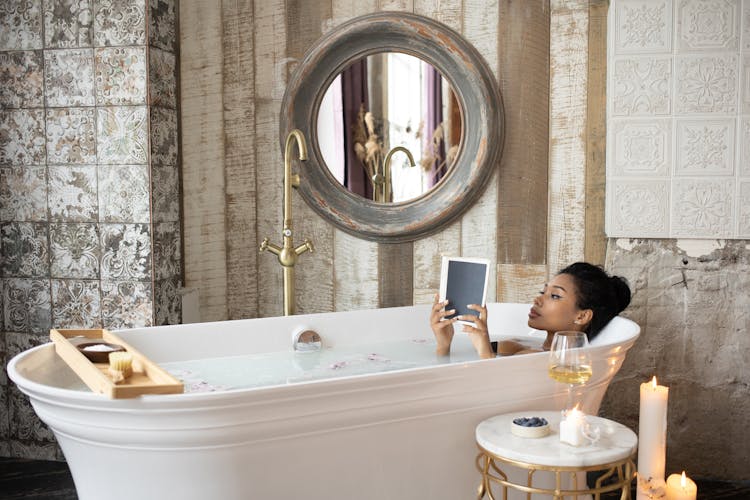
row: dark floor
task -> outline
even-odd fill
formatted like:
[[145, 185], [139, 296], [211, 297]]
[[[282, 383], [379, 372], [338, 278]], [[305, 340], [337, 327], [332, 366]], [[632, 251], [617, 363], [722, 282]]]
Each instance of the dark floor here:
[[4, 499], [34, 499], [77, 500], [75, 488], [67, 464], [62, 462], [6, 458], [0, 458], [0, 497]]
[[[0, 497], [4, 500], [16, 499], [63, 500], [77, 500], [74, 485], [66, 463], [60, 462], [7, 458], [0, 458]], [[696, 480], [698, 487], [698, 500], [750, 500], [750, 481], [736, 482], [729, 482], [706, 480]], [[619, 494], [603, 496], [602, 499], [619, 499]]]

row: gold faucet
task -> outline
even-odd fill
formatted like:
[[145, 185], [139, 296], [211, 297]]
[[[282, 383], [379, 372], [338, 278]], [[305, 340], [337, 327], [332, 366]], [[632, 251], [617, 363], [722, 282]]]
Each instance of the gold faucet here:
[[294, 276], [294, 268], [298, 256], [306, 251], [314, 252], [313, 243], [307, 239], [300, 245], [295, 248], [293, 244], [291, 194], [291, 188], [300, 186], [300, 178], [298, 174], [291, 174], [291, 160], [292, 148], [296, 140], [299, 156], [299, 160], [304, 161], [308, 159], [306, 142], [300, 130], [294, 128], [288, 135], [286, 139], [284, 161], [284, 191], [283, 228], [282, 232], [283, 240], [282, 248], [269, 242], [269, 238], [265, 237], [259, 248], [260, 253], [267, 250], [278, 256], [279, 263], [283, 266], [284, 316], [295, 315]]
[[389, 151], [385, 157], [383, 164], [384, 175], [382, 197], [381, 199], [383, 202], [388, 201], [392, 201], [392, 194], [391, 190], [392, 188], [391, 184], [392, 184], [391, 168], [390, 164], [392, 157], [396, 152], [401, 151], [405, 153], [410, 163], [411, 168], [415, 166], [414, 158], [408, 149], [402, 146], [396, 146]]

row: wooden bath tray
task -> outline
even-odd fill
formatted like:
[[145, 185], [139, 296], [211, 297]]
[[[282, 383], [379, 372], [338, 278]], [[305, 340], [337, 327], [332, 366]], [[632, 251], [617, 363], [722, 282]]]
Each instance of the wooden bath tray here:
[[[92, 391], [103, 394], [111, 398], [130, 398], [145, 394], [174, 394], [183, 392], [183, 384], [120, 338], [115, 334], [104, 329], [61, 330], [51, 329], [50, 338], [54, 342], [56, 352], [71, 368]], [[133, 375], [116, 385], [107, 373], [109, 363], [95, 363], [89, 360], [69, 339], [81, 336], [93, 340], [97, 340], [120, 345], [133, 356]]]

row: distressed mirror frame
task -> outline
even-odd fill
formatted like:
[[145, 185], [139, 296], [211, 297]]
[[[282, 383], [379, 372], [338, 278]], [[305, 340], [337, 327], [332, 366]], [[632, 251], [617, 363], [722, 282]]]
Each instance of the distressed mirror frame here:
[[[357, 237], [386, 243], [412, 241], [435, 232], [457, 218], [480, 196], [493, 172], [499, 164], [504, 138], [504, 117], [501, 97], [493, 74], [480, 54], [468, 41], [444, 25], [425, 17], [403, 12], [383, 12], [358, 17], [336, 28], [324, 36], [309, 50], [295, 70], [288, 83], [281, 107], [280, 126], [280, 145], [283, 153], [286, 135], [294, 128], [299, 129], [308, 141], [308, 161], [297, 163], [301, 180], [298, 191], [312, 209], [339, 228]], [[450, 82], [460, 107], [463, 125], [458, 154], [452, 167], [436, 186], [424, 195], [408, 201], [385, 204], [372, 201], [350, 192], [333, 177], [326, 165], [318, 145], [317, 128], [318, 111], [325, 92], [335, 77], [354, 61], [371, 54], [387, 51], [400, 52], [415, 56], [432, 65]]]

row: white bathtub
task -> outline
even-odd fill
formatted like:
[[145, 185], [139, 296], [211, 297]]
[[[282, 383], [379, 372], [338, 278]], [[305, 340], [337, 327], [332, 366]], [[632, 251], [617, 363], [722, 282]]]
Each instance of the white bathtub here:
[[[50, 343], [19, 354], [7, 365], [10, 378], [28, 395], [37, 414], [54, 432], [66, 457], [81, 499], [341, 499], [472, 499], [480, 478], [475, 466], [474, 428], [480, 421], [498, 413], [534, 409], [562, 409], [565, 387], [547, 378], [547, 355], [543, 353], [485, 360], [451, 362], [425, 367], [272, 386], [114, 400], [83, 390], [75, 374], [56, 355]], [[428, 321], [429, 305], [398, 308], [147, 328], [117, 332], [128, 342], [158, 363], [291, 350], [291, 332], [302, 324], [320, 333], [326, 348], [349, 349], [366, 341], [403, 339], [432, 342]], [[640, 332], [637, 324], [617, 317], [593, 343], [594, 375], [583, 397], [586, 412], [596, 414], [607, 386]], [[506, 335], [528, 335], [526, 304], [489, 304], [490, 332]], [[472, 354], [470, 345], [456, 341], [456, 358]]]

